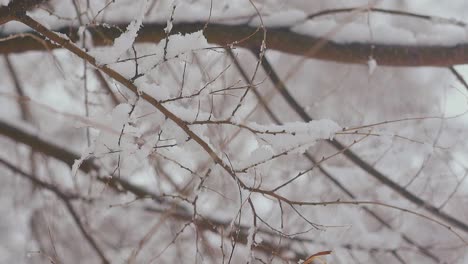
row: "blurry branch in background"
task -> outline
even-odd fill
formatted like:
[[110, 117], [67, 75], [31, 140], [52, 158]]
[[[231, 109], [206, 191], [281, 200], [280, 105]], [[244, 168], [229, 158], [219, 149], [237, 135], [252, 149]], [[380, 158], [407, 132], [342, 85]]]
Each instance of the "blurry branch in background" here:
[[[22, 99], [25, 95], [23, 87], [21, 84], [20, 79], [13, 64], [8, 55], [5, 55], [4, 58], [9, 72], [9, 76], [12, 78], [17, 95]], [[31, 114], [31, 110], [29, 108], [28, 104], [22, 104], [21, 102], [18, 104], [21, 111], [21, 117], [24, 121], [29, 122], [33, 122]]]
[[[196, 227], [202, 231], [206, 231], [215, 232], [222, 235], [219, 228], [236, 230], [223, 236], [236, 237], [238, 243], [246, 245], [249, 227], [243, 226], [237, 226], [231, 227], [231, 221], [222, 221], [201, 216], [194, 219], [192, 214], [182, 206], [173, 204], [166, 201], [159, 196], [140, 187], [134, 185], [121, 178], [114, 177], [110, 178], [97, 175], [97, 179], [107, 186], [111, 188], [118, 194], [124, 192], [129, 192], [133, 194], [138, 198], [149, 198], [154, 200], [159, 207], [147, 207], [146, 210], [150, 212], [161, 213], [169, 213], [171, 217], [179, 221], [192, 222]], [[71, 166], [79, 156], [50, 142], [0, 120], [0, 134], [18, 143], [24, 144], [32, 148], [36, 151], [63, 162]], [[0, 158], [0, 164], [40, 187], [48, 190], [54, 193], [57, 197], [63, 201], [70, 211], [67, 204], [77, 199], [85, 199], [77, 194], [61, 190], [58, 186], [45, 182], [37, 178], [22, 171], [11, 163]], [[305, 259], [307, 254], [294, 249], [292, 246], [277, 244], [265, 239], [252, 249], [267, 253], [276, 252], [279, 258], [285, 253], [293, 253], [294, 257], [287, 259], [292, 260]], [[270, 230], [263, 229], [259, 229], [259, 234], [271, 236], [272, 241], [277, 240], [285, 239], [291, 242], [317, 244], [323, 246], [330, 246], [322, 242], [296, 236], [286, 236]], [[339, 247], [350, 250], [373, 252], [382, 252], [395, 254], [396, 251], [402, 250], [406, 251], [416, 250], [409, 248], [396, 249], [374, 248], [369, 248], [356, 244], [344, 244]], [[102, 170], [91, 160], [85, 160], [80, 168], [80, 170], [87, 174], [97, 173]], [[160, 209], [166, 204], [171, 206], [177, 210]], [[241, 233], [236, 234], [237, 230]], [[419, 247], [417, 250], [422, 251]]]
[[[9, 76], [12, 78], [13, 82], [18, 98], [25, 98], [25, 94], [23, 85], [21, 83], [20, 78], [17, 72], [13, 63], [9, 57], [9, 55], [4, 55], [5, 62], [9, 72]], [[30, 108], [28, 104], [23, 103], [19, 99], [18, 104], [20, 111], [22, 120], [30, 124], [34, 124], [33, 116]], [[30, 153], [30, 172], [34, 177], [37, 166], [37, 162], [35, 154], [33, 150]]]
[[[342, 43], [329, 40], [320, 48], [320, 52], [309, 53], [310, 48], [325, 40], [321, 37], [316, 37], [294, 32], [291, 28], [283, 27], [269, 27], [266, 42], [266, 46], [270, 49], [301, 56], [308, 56], [315, 59], [347, 63], [367, 64], [370, 56], [380, 65], [389, 66], [426, 66], [445, 67], [453, 65], [468, 63], [468, 43], [461, 43], [453, 46], [435, 45], [406, 45], [356, 42], [350, 43]], [[251, 49], [261, 46], [263, 38], [263, 33], [259, 31], [257, 27], [245, 24], [235, 25], [217, 24], [213, 21], [206, 27], [206, 22], [190, 23], [176, 23], [175, 21], [171, 32], [184, 34], [198, 31], [203, 29], [208, 42], [225, 47], [236, 46]], [[46, 47], [28, 34], [13, 39], [12, 35], [26, 33], [20, 32], [10, 34], [0, 34], [0, 53], [3, 54], [39, 50], [63, 48], [59, 45], [48, 42]], [[111, 27], [98, 25], [88, 25], [87, 29], [95, 46], [102, 46], [111, 45], [116, 38], [126, 29], [128, 23], [115, 24]], [[135, 43], [154, 43], [165, 39], [167, 35], [164, 30], [166, 23], [156, 23], [148, 22], [139, 31]], [[463, 22], [440, 18], [436, 20], [430, 16], [422, 15], [399, 11], [380, 9], [370, 9], [369, 12], [376, 12], [397, 15], [402, 15], [430, 21], [435, 24], [440, 23], [450, 24], [460, 27], [464, 27]], [[79, 27], [68, 27], [53, 29], [57, 32], [67, 35], [71, 42], [77, 42], [80, 37], [78, 33]], [[356, 8], [344, 8], [346, 9], [327, 10], [308, 16], [311, 19], [326, 15], [352, 12]], [[7, 22], [13, 18], [9, 17], [6, 21], [0, 20], [0, 24]], [[0, 11], [6, 12], [1, 7]], [[38, 34], [33, 32], [26, 32], [33, 34]]]
[[0, 164], [8, 169], [12, 172], [30, 181], [36, 185], [40, 187], [48, 190], [55, 194], [56, 197], [62, 201], [78, 227], [80, 231], [91, 247], [96, 253], [100, 258], [102, 263], [105, 264], [110, 263], [107, 259], [99, 245], [97, 243], [95, 239], [86, 229], [78, 214], [72, 205], [71, 200], [78, 198], [79, 199], [80, 197], [76, 195], [63, 192], [59, 188], [54, 185], [45, 182], [39, 179], [35, 176], [30, 175], [18, 168], [13, 164], [7, 161], [0, 158]]
[[230, 165], [225, 162], [204, 140], [189, 128], [185, 121], [175, 114], [160, 102], [148, 94], [139, 90], [137, 86], [118, 72], [105, 65], [99, 65], [94, 57], [93, 57], [78, 47], [67, 39], [48, 29], [27, 15], [23, 14], [20, 14], [14, 17], [19, 22], [24, 24], [35, 30], [44, 36], [57, 43], [79, 57], [85, 60], [90, 64], [103, 72], [108, 76], [124, 86], [131, 92], [151, 105], [160, 112], [175, 123], [178, 127], [184, 131], [191, 140], [193, 140], [211, 157], [212, 161], [218, 164], [227, 172], [230, 177], [238, 183], [241, 187], [245, 187], [245, 183], [240, 180], [232, 169]]
[[[257, 90], [248, 77], [246, 72], [239, 61], [229, 48], [227, 51], [244, 80], [244, 81], [253, 87], [252, 90], [259, 101], [260, 105], [264, 108], [267, 114], [274, 123], [280, 126], [282, 123], [269, 106]], [[348, 197], [354, 200], [356, 197], [349, 188], [348, 188], [342, 183], [330, 172], [319, 163], [319, 160], [307, 151], [303, 154], [312, 164], [318, 168], [320, 172]], [[438, 257], [427, 249], [416, 242], [405, 234], [399, 233], [404, 241], [418, 249], [423, 254], [435, 262], [439, 262]], [[387, 221], [369, 208], [363, 205], [363, 210], [367, 213], [374, 219], [390, 230], [397, 232]], [[264, 57], [262, 65], [264, 67], [267, 74], [273, 80], [280, 81], [278, 77], [269, 65], [266, 57]], [[396, 251], [390, 253], [397, 259], [401, 258]], [[294, 100], [292, 96], [287, 93], [284, 96], [290, 100]]]
[[[262, 241], [255, 244], [254, 250], [261, 251], [271, 255], [272, 251], [276, 255], [284, 259], [283, 255], [289, 255], [286, 253], [294, 253], [295, 256], [286, 260], [296, 260], [300, 259], [304, 260], [308, 257], [307, 252], [301, 252], [295, 249], [295, 243], [302, 244], [304, 248], [308, 245], [318, 245], [324, 248], [328, 248], [332, 246], [319, 240], [298, 236], [289, 236], [286, 234], [281, 234], [277, 232], [263, 228], [259, 228], [257, 232], [262, 237]], [[237, 238], [238, 242], [242, 244], [246, 244], [248, 239], [249, 226], [236, 226], [234, 231], [231, 225], [231, 221], [226, 221], [205, 217], [199, 217], [194, 220], [192, 215], [181, 212], [169, 212], [175, 220], [185, 222], [191, 222], [196, 226], [198, 230], [212, 232], [225, 237], [232, 238]], [[411, 247], [391, 248], [386, 248], [368, 247], [352, 243], [345, 243], [343, 244], [333, 245], [334, 248], [339, 248], [353, 251], [372, 252], [376, 252], [394, 254], [399, 251], [413, 251], [416, 249]], [[161, 214], [168, 212], [157, 208], [146, 207], [145, 211]], [[284, 246], [280, 244], [280, 239], [284, 240]], [[436, 264], [438, 261], [434, 261]]]
[[[34, 148], [37, 151], [67, 163], [71, 166], [70, 158], [73, 157], [72, 161], [79, 156], [68, 151], [38, 137], [0, 121], [0, 133], [19, 143], [22, 143]], [[185, 221], [192, 222], [198, 229], [218, 233], [220, 228], [226, 228], [231, 226], [231, 221], [227, 222], [201, 216], [196, 218], [182, 207], [178, 206], [176, 210], [169, 210], [171, 216], [181, 221]], [[0, 163], [16, 173], [41, 187], [53, 192], [63, 201], [67, 201], [65, 204], [69, 210], [74, 209], [69, 207], [71, 201], [77, 199], [81, 199], [81, 197], [74, 194], [62, 191], [57, 186], [44, 182], [33, 177], [22, 171], [7, 161], [1, 159]], [[119, 193], [124, 190], [133, 193], [136, 197], [147, 198], [152, 198], [160, 205], [167, 203], [158, 196], [144, 190], [116, 177], [112, 178], [98, 177], [98, 180], [117, 191]], [[395, 254], [401, 250], [405, 251], [417, 250], [437, 262], [436, 257], [432, 256], [427, 250], [406, 238], [406, 235], [402, 235], [403, 239], [414, 247], [406, 248], [368, 248], [355, 244], [343, 244], [338, 247], [350, 250], [373, 252], [381, 252]], [[277, 245], [269, 240], [264, 239], [252, 249], [265, 252], [275, 252], [280, 258], [282, 253], [294, 253], [294, 259], [305, 259], [307, 254], [295, 251], [293, 247], [279, 244]], [[285, 239], [292, 242], [318, 244], [324, 246], [328, 246], [319, 241], [298, 236], [290, 236], [286, 234], [264, 229], [259, 229], [258, 233], [264, 235], [270, 236], [273, 240], [280, 239]], [[241, 233], [236, 235], [237, 242], [243, 244], [247, 243], [248, 227], [238, 226], [233, 228]], [[92, 163], [92, 159], [84, 162], [80, 169], [84, 172], [99, 171], [98, 167]], [[162, 209], [151, 207], [146, 210], [159, 213], [167, 213], [168, 209]], [[232, 237], [234, 234], [226, 234]], [[86, 232], [83, 228], [81, 232]], [[75, 221], [79, 221], [78, 217]]]
[[109, 84], [103, 75], [99, 70], [94, 70], [95, 75], [97, 78], [99, 82], [104, 89], [109, 95], [111, 99], [113, 107], [119, 104], [120, 102], [115, 93], [111, 88]]
[[450, 71], [460, 83], [468, 92], [468, 84], [462, 75], [456, 70], [454, 66], [452, 66], [448, 68]]
[[[14, 141], [28, 146], [33, 150], [44, 154], [55, 159], [63, 162], [71, 167], [75, 161], [80, 159], [80, 156], [54, 143], [45, 140], [40, 137], [8, 123], [0, 119], [0, 135], [9, 138]], [[166, 203], [161, 197], [143, 188], [133, 184], [122, 178], [112, 177], [108, 177], [101, 175], [102, 169], [96, 164], [92, 158], [90, 159], [84, 160], [79, 169], [81, 171], [87, 174], [97, 174], [97, 180], [109, 187], [117, 193], [124, 192], [129, 192], [133, 194], [138, 198], [147, 198], [152, 199], [159, 203]]]
[[26, 11], [30, 11], [42, 4], [47, 2], [50, 0], [10, 0], [9, 4], [6, 6], [0, 6], [0, 25], [2, 25], [12, 20], [14, 16], [14, 15], [27, 13], [26, 12]]
[[[390, 188], [409, 201], [418, 206], [426, 210], [435, 216], [460, 229], [467, 233], [468, 233], [468, 223], [463, 222], [440, 210], [434, 205], [430, 204], [397, 183], [363, 159], [358, 155], [336, 139], [326, 141], [339, 151], [343, 151], [343, 155], [378, 181]], [[262, 65], [277, 91], [278, 91], [288, 104], [301, 118], [305, 122], [311, 122], [313, 119], [295, 99], [288, 90], [285, 84], [273, 68], [266, 57], [263, 57]], [[257, 52], [251, 52], [256, 56], [258, 57]]]

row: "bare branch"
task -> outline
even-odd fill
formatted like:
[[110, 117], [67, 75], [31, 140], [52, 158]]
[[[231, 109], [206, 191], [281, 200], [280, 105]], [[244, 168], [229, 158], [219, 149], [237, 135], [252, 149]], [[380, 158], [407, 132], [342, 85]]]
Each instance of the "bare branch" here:
[[96, 253], [101, 259], [102, 263], [106, 264], [110, 263], [104, 254], [102, 250], [95, 240], [91, 235], [85, 228], [80, 218], [73, 207], [70, 201], [71, 196], [64, 193], [55, 186], [48, 183], [42, 181], [33, 176], [28, 174], [15, 166], [6, 160], [0, 159], [0, 163], [11, 171], [16, 173], [29, 180], [35, 184], [52, 192], [63, 202], [66, 207], [80, 230], [82, 234]]
[[[409, 191], [378, 170], [373, 166], [359, 157], [356, 153], [351, 150], [346, 148], [344, 144], [335, 139], [326, 141], [339, 151], [344, 150], [343, 153], [346, 157], [359, 167], [365, 171], [380, 182], [393, 190], [411, 202], [423, 208], [432, 214], [458, 228], [459, 228], [468, 234], [468, 223], [462, 221], [455, 218], [449, 214], [443, 212], [433, 205], [428, 203], [418, 196]], [[276, 73], [266, 57], [263, 57], [263, 61], [262, 65], [267, 73], [268, 73], [275, 87], [285, 99], [292, 109], [300, 116], [303, 121], [308, 122], [314, 119], [299, 105], [299, 104], [289, 92], [286, 86]]]

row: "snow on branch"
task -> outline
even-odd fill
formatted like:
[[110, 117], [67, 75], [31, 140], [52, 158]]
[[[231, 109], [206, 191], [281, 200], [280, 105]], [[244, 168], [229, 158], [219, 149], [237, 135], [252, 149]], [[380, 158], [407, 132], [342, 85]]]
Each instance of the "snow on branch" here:
[[[344, 25], [340, 25], [330, 19], [309, 20], [299, 23], [295, 20], [287, 19], [291, 14], [286, 11], [286, 19], [280, 14], [280, 21], [285, 21], [287, 27], [273, 24], [267, 28], [266, 48], [316, 59], [348, 63], [367, 64], [371, 55], [378, 65], [389, 66], [433, 66], [442, 67], [460, 64], [466, 64], [468, 60], [468, 46], [466, 39], [465, 27], [457, 23], [437, 23], [440, 19], [434, 22], [431, 18], [433, 25], [430, 32], [414, 33], [408, 30], [381, 25], [374, 29], [372, 39], [368, 33], [368, 25], [352, 22]], [[237, 46], [252, 49], [257, 49], [262, 45], [263, 37], [254, 22], [250, 24], [239, 24], [229, 25], [212, 22], [205, 28], [207, 22], [194, 22], [186, 23], [179, 21], [172, 22], [171, 33], [192, 33], [202, 29], [208, 42], [226, 47]], [[8, 34], [0, 34], [0, 53], [4, 54], [34, 50], [42, 50], [60, 48], [60, 46], [49, 42], [45, 44], [28, 35], [23, 34], [32, 32], [12, 32]], [[119, 37], [128, 27], [127, 23], [116, 24], [111, 27], [104, 25], [95, 25], [87, 27], [96, 46], [106, 46], [113, 42], [120, 43]], [[138, 32], [134, 42], [141, 43], [154, 43], [166, 39], [167, 22], [146, 22]], [[66, 26], [54, 30], [67, 35], [74, 42], [78, 41], [78, 34], [79, 28]], [[326, 35], [338, 27], [341, 28], [331, 36]], [[320, 44], [319, 53], [310, 51]], [[292, 12], [295, 17], [298, 14]]]

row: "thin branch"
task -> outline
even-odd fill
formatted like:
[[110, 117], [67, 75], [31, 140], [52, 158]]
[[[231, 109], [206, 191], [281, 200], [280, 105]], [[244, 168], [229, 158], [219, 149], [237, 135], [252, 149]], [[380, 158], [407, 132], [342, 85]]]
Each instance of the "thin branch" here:
[[[79, 156], [52, 144], [38, 137], [29, 134], [22, 130], [10, 126], [0, 120], [0, 134], [1, 134], [19, 142], [35, 148], [38, 151], [62, 161], [66, 163], [70, 166], [73, 164], [74, 160], [79, 158]], [[98, 179], [110, 187], [115, 188], [117, 183], [123, 189], [132, 193], [137, 197], [146, 197], [151, 198], [159, 202], [163, 202], [159, 197], [143, 189], [125, 181], [124, 179], [113, 178], [111, 179], [98, 177]], [[291, 249], [288, 247], [281, 249], [265, 240], [254, 249], [270, 253], [273, 251], [278, 252], [285, 252]], [[403, 239], [410, 244], [415, 246], [420, 252], [438, 262], [437, 257], [434, 256], [424, 248], [418, 245], [404, 234], [401, 235]], [[85, 160], [80, 168], [83, 172], [99, 171], [99, 168], [94, 164], [92, 160]], [[196, 223], [198, 227], [204, 226], [208, 229], [213, 230], [213, 225], [216, 225], [217, 221], [213, 219], [206, 219], [206, 221], [201, 221], [201, 218], [196, 218], [198, 219]], [[179, 205], [176, 210], [171, 210], [171, 213], [185, 216], [191, 220], [193, 216]], [[377, 215], [365, 207], [364, 210], [372, 215], [378, 221], [388, 228], [392, 229], [390, 225]], [[241, 233], [238, 235], [239, 242], [246, 241], [246, 232], [249, 228], [240, 228]], [[358, 246], [348, 245], [343, 245], [344, 248], [355, 250], [366, 250]], [[305, 259], [306, 256], [298, 252], [295, 252], [297, 258]], [[319, 165], [318, 168], [331, 177], [325, 169]], [[353, 194], [344, 189], [351, 198], [354, 198]], [[296, 237], [293, 240], [303, 241], [302, 238]], [[224, 225], [229, 226], [231, 222], [226, 222]], [[167, 209], [162, 209], [162, 212], [167, 212]], [[14, 133], [5, 133], [7, 130]], [[260, 232], [267, 232], [260, 229]], [[304, 242], [310, 241], [307, 238]]]
[[411, 214], [428, 221], [436, 224], [444, 228], [449, 232], [459, 238], [462, 243], [466, 246], [468, 246], [468, 241], [465, 240], [463, 236], [454, 230], [451, 226], [446, 224], [443, 222], [418, 212], [398, 206], [393, 205], [381, 202], [371, 201], [356, 201], [358, 200], [350, 201], [343, 201], [339, 200], [335, 201], [316, 202], [300, 201], [291, 200], [272, 191], [268, 191], [255, 188], [248, 188], [249, 191], [258, 193], [263, 194], [284, 202], [290, 205], [309, 206], [317, 206], [340, 205], [355, 205], [359, 206], [366, 205], [374, 205], [396, 210]]
[[[365, 171], [370, 175], [411, 202], [450, 224], [468, 233], [468, 223], [462, 221], [440, 210], [435, 206], [426, 202], [418, 196], [410, 192], [386, 175], [364, 160], [351, 150], [346, 148], [344, 144], [335, 139], [326, 141], [332, 146], [338, 150], [344, 150], [343, 154], [356, 165]], [[275, 71], [267, 58], [263, 57], [262, 65], [266, 73], [269, 75], [274, 86], [286, 100], [288, 104], [301, 118], [305, 122], [311, 122], [313, 119], [299, 104], [289, 92], [286, 86]], [[254, 53], [255, 57], [259, 54]]]
[[[307, 152], [305, 152], [304, 155], [313, 165], [318, 167], [322, 174], [328, 179], [351, 199], [355, 199], [356, 197], [352, 192], [333, 175], [328, 170], [324, 168], [314, 156]], [[257, 90], [255, 86], [252, 90], [256, 96], [259, 101], [260, 105], [264, 108], [268, 116], [278, 125], [283, 125], [279, 118], [275, 115], [261, 94]], [[411, 245], [415, 246], [421, 253], [431, 259], [437, 263], [440, 262], [439, 258], [424, 247], [418, 244], [417, 242], [410, 238], [405, 234], [400, 234], [403, 240]], [[395, 231], [393, 227], [389, 223], [376, 213], [367, 207], [363, 206], [363, 210], [369, 214], [373, 218], [384, 226], [390, 230]], [[234, 64], [240, 72], [245, 82], [249, 83], [249, 79], [246, 74], [244, 69], [238, 60], [229, 48], [227, 51], [234, 63]], [[281, 201], [279, 201], [280, 207], [281, 209]], [[397, 255], [396, 251], [393, 255]]]
[[85, 60], [92, 65], [97, 68], [116, 81], [120, 83], [137, 96], [139, 96], [158, 110], [164, 115], [171, 120], [201, 147], [202, 147], [215, 163], [219, 164], [231, 177], [243, 187], [246, 186], [236, 175], [229, 165], [225, 163], [211, 147], [201, 138], [189, 128], [185, 122], [172, 112], [156, 99], [146, 93], [139, 90], [133, 82], [127, 79], [116, 71], [104, 65], [99, 65], [93, 57], [78, 47], [68, 40], [51, 31], [29, 16], [23, 14], [15, 17], [16, 20], [28, 26], [59, 45], [65, 48], [79, 57]]

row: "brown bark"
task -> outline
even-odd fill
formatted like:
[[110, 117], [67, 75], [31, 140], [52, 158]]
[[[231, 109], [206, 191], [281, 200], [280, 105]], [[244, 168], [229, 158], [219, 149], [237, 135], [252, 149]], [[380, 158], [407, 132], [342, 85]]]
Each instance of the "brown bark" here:
[[[340, 43], [329, 41], [321, 44], [324, 40], [320, 38], [296, 33], [287, 28], [267, 28], [267, 48], [287, 53], [316, 59], [346, 63], [366, 64], [371, 55], [376, 60], [378, 65], [393, 66], [428, 66], [443, 67], [468, 63], [468, 44], [461, 44], [450, 46], [431, 46], [391, 45], [376, 43]], [[264, 34], [253, 27], [246, 25], [233, 25], [211, 24], [203, 32], [210, 43], [222, 46], [228, 46], [232, 45], [252, 49], [259, 49]], [[55, 49], [61, 46], [47, 42], [41, 42], [29, 35], [18, 35], [18, 37], [0, 42], [0, 54], [14, 53], [37, 50]], [[113, 40], [125, 30], [128, 24], [118, 24], [111, 28], [99, 26], [88, 29], [96, 46], [104, 46], [112, 44]], [[165, 24], [149, 23], [140, 29], [136, 42], [141, 43], [157, 43], [166, 37], [164, 30]], [[205, 23], [183, 23], [174, 25], [172, 33], [190, 33], [200, 30], [204, 27]], [[68, 35], [73, 43], [78, 40], [78, 28], [74, 27], [59, 28], [55, 31]], [[314, 48], [320, 45], [320, 49], [316, 52], [309, 52]], [[1, 38], [8, 37], [2, 33]]]

